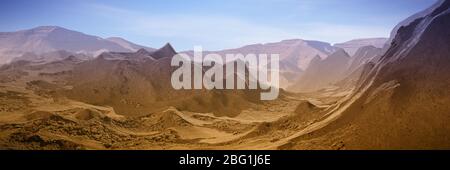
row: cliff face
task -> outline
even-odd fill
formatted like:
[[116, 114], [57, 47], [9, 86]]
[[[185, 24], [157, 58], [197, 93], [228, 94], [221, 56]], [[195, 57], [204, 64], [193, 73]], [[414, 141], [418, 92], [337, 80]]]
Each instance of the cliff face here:
[[445, 1], [438, 7], [422, 17], [418, 18], [409, 24], [399, 28], [390, 47], [373, 69], [362, 76], [359, 83], [360, 87], [355, 90], [352, 98], [342, 103], [341, 111], [333, 113], [337, 118], [330, 122], [323, 121], [324, 127], [311, 133], [308, 137], [301, 136], [292, 141], [291, 146], [302, 146], [302, 141], [313, 138], [325, 141], [331, 141], [339, 143], [350, 149], [376, 148], [381, 149], [446, 149], [450, 148], [450, 127], [448, 123], [450, 119], [450, 79], [450, 44], [450, 1]]

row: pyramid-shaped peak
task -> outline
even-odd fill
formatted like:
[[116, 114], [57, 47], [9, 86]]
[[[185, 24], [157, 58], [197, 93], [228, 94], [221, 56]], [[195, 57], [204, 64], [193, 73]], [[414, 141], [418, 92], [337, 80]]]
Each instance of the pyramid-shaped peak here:
[[176, 53], [176, 52], [170, 43], [166, 43], [161, 49], [158, 50], [163, 50], [164, 51]]
[[163, 47], [157, 50], [152, 53], [151, 52], [151, 56], [155, 59], [165, 58], [168, 57], [172, 57], [177, 54], [177, 53], [171, 45], [170, 43], [166, 43]]
[[349, 58], [350, 57], [348, 53], [343, 49], [338, 49], [328, 57], [345, 57]]

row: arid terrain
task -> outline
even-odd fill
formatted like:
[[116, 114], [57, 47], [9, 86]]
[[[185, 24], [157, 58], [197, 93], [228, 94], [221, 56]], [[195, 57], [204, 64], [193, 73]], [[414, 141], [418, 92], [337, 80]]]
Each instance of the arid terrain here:
[[[178, 52], [169, 44], [157, 49], [137, 45], [120, 38], [101, 39], [57, 27], [43, 27], [12, 33], [0, 33], [0, 44], [3, 50], [9, 48], [8, 54], [21, 53], [18, 57], [8, 56], [7, 62], [0, 66], [0, 149], [209, 149], [275, 149], [299, 150], [320, 149], [334, 150], [353, 149], [450, 149], [450, 1], [445, 0], [401, 22], [393, 31], [393, 35], [388, 39], [378, 38], [354, 40], [332, 46], [328, 43], [296, 39], [273, 43], [251, 45], [235, 49], [215, 51], [220, 54], [231, 53], [280, 53], [280, 78], [282, 89], [278, 99], [271, 101], [259, 101], [260, 90], [174, 90], [169, 80], [175, 68], [170, 66], [171, 58]], [[60, 35], [70, 35], [81, 38], [72, 40], [90, 42], [68, 47], [52, 43], [50, 36], [65, 37]], [[32, 42], [40, 37], [38, 44]], [[30, 34], [35, 37], [26, 39]], [[16, 43], [21, 45], [6, 45]]]

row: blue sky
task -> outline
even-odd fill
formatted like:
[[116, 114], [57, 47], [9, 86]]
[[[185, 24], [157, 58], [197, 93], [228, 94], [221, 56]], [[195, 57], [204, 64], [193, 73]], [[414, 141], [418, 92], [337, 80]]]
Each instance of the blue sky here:
[[376, 37], [388, 37], [391, 30], [398, 22], [411, 15], [432, 5], [437, 0], [207, 0], [162, 0], [156, 1], [148, 0], [18, 0], [1, 0], [0, 5], [0, 32], [5, 32], [26, 29], [44, 25], [54, 25], [105, 38], [113, 36], [121, 37], [136, 43], [157, 48], [169, 41], [178, 50], [185, 50], [192, 49], [194, 45], [202, 45], [204, 49], [213, 50], [233, 48], [248, 44], [272, 42], [296, 38], [317, 40], [335, 43], [357, 38]]

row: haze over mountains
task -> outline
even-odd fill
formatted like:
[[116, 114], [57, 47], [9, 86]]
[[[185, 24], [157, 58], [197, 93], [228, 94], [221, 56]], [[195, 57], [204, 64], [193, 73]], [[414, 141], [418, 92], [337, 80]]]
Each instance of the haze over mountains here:
[[[204, 55], [211, 53], [216, 53], [224, 56], [227, 54], [279, 54], [280, 58], [280, 80], [281, 88], [287, 88], [295, 82], [303, 81], [302, 75], [305, 70], [307, 70], [313, 60], [317, 62], [324, 60], [334, 53], [342, 49], [336, 45], [333, 46], [329, 43], [318, 41], [295, 39], [272, 43], [248, 45], [240, 48], [223, 50], [221, 51], [207, 51]], [[358, 48], [370, 45], [374, 46], [383, 47], [384, 43], [387, 39], [379, 38], [373, 39], [370, 38], [366, 39], [361, 39], [350, 41], [341, 45], [348, 44], [344, 50]], [[322, 65], [314, 66], [319, 68], [310, 68], [315, 70], [326, 69], [330, 68], [323, 68], [326, 64]], [[326, 83], [320, 85], [311, 83], [311, 86], [315, 86], [318, 88], [323, 88]], [[317, 77], [319, 80], [323, 75], [317, 74], [319, 75], [310, 75], [313, 77]], [[192, 56], [194, 52], [190, 51], [185, 52], [186, 53]], [[332, 67], [341, 67], [338, 63]], [[347, 68], [338, 68], [342, 70]], [[337, 62], [341, 62], [338, 59]]]
[[[103, 52], [135, 52], [144, 49], [139, 53], [153, 52], [154, 48], [138, 45], [119, 37], [113, 37], [104, 39], [96, 36], [89, 35], [82, 33], [55, 26], [43, 26], [31, 29], [15, 32], [1, 33], [0, 40], [0, 53], [2, 57], [0, 59], [0, 64], [20, 60], [25, 60], [36, 61], [44, 59], [51, 61], [58, 58], [63, 58], [68, 56], [60, 56], [55, 58], [52, 54], [65, 53], [71, 53], [85, 59], [89, 58], [93, 58], [99, 55]], [[248, 45], [240, 48], [217, 51], [206, 51], [204, 55], [211, 53], [217, 53], [223, 56], [227, 54], [280, 54], [281, 88], [287, 88], [295, 82], [302, 81], [298, 77], [306, 70], [313, 59], [318, 56], [322, 59], [326, 59], [331, 54], [341, 47], [346, 51], [350, 51], [368, 45], [372, 45], [380, 48], [387, 39], [380, 38], [359, 39], [351, 41], [333, 46], [327, 42], [297, 39], [285, 40], [280, 42], [272, 43]], [[154, 54], [153, 58], [161, 58], [161, 56], [174, 55], [175, 53], [170, 54]], [[192, 51], [182, 52], [192, 55]], [[168, 51], [175, 51], [173, 48]], [[323, 86], [316, 86], [320, 88]]]
[[[104, 51], [119, 52], [134, 52], [140, 49], [144, 49], [148, 51], [153, 51], [156, 49], [135, 44], [119, 37], [112, 37], [104, 39], [96, 36], [90, 35], [56, 26], [42, 26], [31, 29], [14, 32], [4, 32], [0, 33], [0, 52], [3, 52], [2, 56], [6, 54], [21, 54], [27, 52], [31, 52], [37, 54], [61, 50], [76, 53], [81, 53], [89, 55], [99, 54]], [[250, 45], [235, 49], [231, 49], [220, 51], [214, 51], [220, 53], [235, 53], [237, 52], [245, 54], [252, 53], [279, 53], [282, 59], [292, 61], [296, 63], [297, 67], [303, 70], [307, 67], [309, 62], [316, 54], [326, 59], [326, 56], [335, 51], [336, 47], [345, 46], [344, 50], [356, 48], [364, 46], [371, 45], [378, 47], [383, 45], [386, 39], [382, 38], [368, 39], [360, 39], [334, 45], [324, 42], [296, 39], [286, 40], [276, 43], [258, 44]], [[2, 57], [2, 61], [7, 61], [6, 57]]]
[[80, 53], [92, 56], [98, 55], [102, 52], [108, 51], [121, 52], [133, 52], [143, 48], [151, 51], [152, 48], [137, 45], [120, 38], [109, 38], [105, 39], [95, 36], [89, 35], [79, 32], [66, 29], [61, 27], [53, 26], [42, 26], [31, 29], [14, 32], [0, 32], [0, 55], [1, 53], [0, 63], [10, 62], [14, 58], [23, 55], [24, 53], [31, 52], [39, 55], [43, 53], [63, 50], [74, 53]]
[[350, 56], [354, 56], [358, 49], [364, 46], [373, 46], [377, 48], [383, 48], [388, 40], [387, 38], [370, 38], [366, 39], [357, 39], [349, 41], [342, 43], [335, 44], [334, 46], [340, 48], [344, 49]]
[[315, 91], [319, 90], [336, 82], [341, 79], [342, 79], [344, 72], [348, 69], [348, 65], [351, 59], [351, 58], [343, 49], [339, 49], [333, 53], [323, 60], [318, 56], [313, 59], [310, 65], [300, 77], [298, 78], [296, 83], [292, 85], [287, 89], [297, 92], [305, 92]]
[[[295, 39], [272, 43], [248, 45], [240, 48], [214, 51], [219, 54], [234, 53], [276, 53], [280, 54], [280, 69], [283, 89], [276, 101], [259, 101], [260, 90], [174, 90], [170, 84], [170, 77], [175, 68], [170, 66], [171, 57], [178, 52], [169, 44], [157, 49], [140, 46], [119, 38], [104, 39], [56, 27], [39, 27], [31, 30], [0, 34], [3, 52], [24, 53], [8, 60], [12, 62], [0, 66], [0, 149], [338, 149], [450, 149], [450, 104], [450, 29], [450, 0], [442, 0], [430, 8], [407, 19], [394, 28], [395, 33], [391, 38], [360, 39], [334, 45], [325, 42]], [[65, 40], [69, 37], [78, 37], [71, 40]]]

